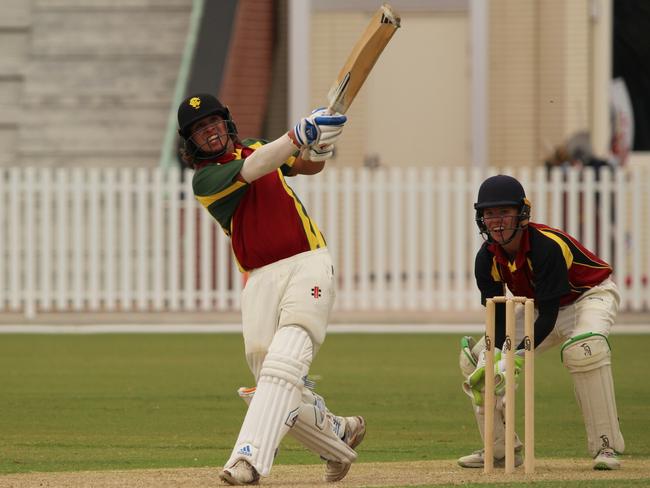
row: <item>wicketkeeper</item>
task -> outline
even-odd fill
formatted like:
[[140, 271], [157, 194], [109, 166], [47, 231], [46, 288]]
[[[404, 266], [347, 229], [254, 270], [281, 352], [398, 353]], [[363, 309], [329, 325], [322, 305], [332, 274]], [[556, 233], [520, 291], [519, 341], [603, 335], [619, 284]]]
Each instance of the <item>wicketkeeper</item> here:
[[276, 451], [287, 432], [326, 461], [325, 481], [337, 481], [343, 478], [357, 457], [354, 449], [365, 436], [365, 423], [362, 417], [339, 417], [328, 410], [323, 399], [313, 391], [307, 377], [310, 366], [325, 337], [329, 316], [335, 297], [333, 265], [323, 235], [285, 179], [290, 175], [319, 173], [333, 153], [335, 144], [347, 119], [345, 115], [329, 113], [321, 109], [303, 118], [286, 134], [272, 142], [250, 139], [240, 140], [229, 110], [210, 94], [196, 94], [184, 100], [178, 108], [179, 133], [186, 143], [181, 157], [194, 169], [193, 186], [195, 196], [231, 239], [233, 253], [241, 269], [250, 273], [241, 298], [242, 320], [246, 359], [256, 381], [256, 388], [240, 389], [239, 393], [249, 406], [235, 446], [220, 475], [224, 482], [235, 485], [256, 484], [261, 476], [269, 475]]
[[[625, 444], [619, 426], [612, 375], [610, 347], [608, 337], [619, 307], [620, 298], [616, 284], [610, 279], [611, 267], [566, 232], [541, 224], [530, 222], [531, 205], [521, 184], [511, 176], [497, 175], [482, 182], [475, 205], [476, 221], [485, 242], [477, 253], [475, 264], [475, 276], [484, 306], [487, 298], [505, 295], [505, 286], [514, 295], [535, 299], [536, 313], [534, 340], [536, 351], [540, 353], [559, 345], [563, 364], [572, 376], [576, 397], [583, 416], [587, 435], [589, 453], [593, 458], [593, 468], [601, 470], [619, 469], [618, 453], [624, 452]], [[462, 388], [471, 397], [478, 426], [482, 437], [484, 425], [483, 392], [485, 338], [476, 343], [469, 336], [462, 339], [460, 369], [466, 378]], [[495, 466], [504, 466], [505, 436], [503, 404], [504, 384], [500, 380], [503, 376], [505, 361], [499, 361], [500, 350], [496, 350], [495, 367], [497, 400], [496, 404], [494, 458]], [[496, 345], [503, 344], [505, 337], [505, 304], [496, 304]], [[484, 463], [483, 449], [458, 459], [460, 466], [471, 468], [482, 468]], [[522, 465], [522, 442], [515, 438], [515, 466]], [[523, 337], [522, 309], [517, 312], [517, 337]], [[524, 358], [522, 353], [516, 360], [516, 376], [523, 367]], [[516, 348], [523, 353], [523, 342]]]

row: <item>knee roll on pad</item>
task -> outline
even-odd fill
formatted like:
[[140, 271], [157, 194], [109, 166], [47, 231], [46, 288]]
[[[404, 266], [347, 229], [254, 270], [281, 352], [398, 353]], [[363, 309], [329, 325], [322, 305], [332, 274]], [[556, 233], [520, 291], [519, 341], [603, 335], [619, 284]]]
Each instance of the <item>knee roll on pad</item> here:
[[607, 365], [611, 365], [611, 356], [610, 347], [607, 338], [601, 334], [587, 333], [570, 339], [563, 344], [561, 352], [562, 361], [566, 368], [571, 372], [585, 372], [594, 370]]
[[284, 381], [294, 386], [298, 385], [307, 373], [311, 364], [313, 351], [313, 346], [309, 334], [303, 329], [297, 326], [287, 326], [278, 330], [270, 346], [261, 368], [260, 375], [260, 380], [265, 377], [269, 377]]

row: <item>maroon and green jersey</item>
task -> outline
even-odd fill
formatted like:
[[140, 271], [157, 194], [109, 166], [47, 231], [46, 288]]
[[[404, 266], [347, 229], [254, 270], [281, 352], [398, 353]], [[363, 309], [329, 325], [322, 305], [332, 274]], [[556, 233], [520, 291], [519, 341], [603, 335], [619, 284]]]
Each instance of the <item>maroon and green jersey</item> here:
[[573, 302], [584, 292], [597, 285], [610, 276], [612, 269], [607, 263], [588, 250], [577, 240], [563, 231], [541, 224], [529, 223], [524, 231], [520, 247], [515, 259], [511, 261], [498, 244], [485, 242], [478, 252], [475, 263], [475, 275], [483, 303], [486, 298], [504, 295], [504, 283], [515, 296], [524, 296], [541, 301], [560, 298], [560, 306], [564, 306]]
[[246, 139], [241, 147], [237, 147], [236, 152], [215, 162], [200, 166], [193, 176], [193, 189], [196, 198], [209, 212], [230, 238], [235, 257], [241, 269], [251, 270], [303, 252], [325, 247], [326, 243], [323, 236], [296, 195], [286, 182], [284, 176], [290, 169], [296, 158], [290, 157], [282, 167], [248, 184], [237, 179], [246, 158], [265, 141]]

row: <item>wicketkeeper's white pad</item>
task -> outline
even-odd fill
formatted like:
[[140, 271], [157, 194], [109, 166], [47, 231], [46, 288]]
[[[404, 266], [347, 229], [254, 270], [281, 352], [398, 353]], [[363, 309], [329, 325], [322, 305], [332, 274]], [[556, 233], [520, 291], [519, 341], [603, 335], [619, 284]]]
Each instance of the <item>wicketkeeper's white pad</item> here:
[[[345, 419], [334, 415], [328, 410], [322, 397], [307, 388], [303, 388], [302, 403], [295, 423], [288, 434], [297, 440], [306, 448], [327, 460], [345, 463], [353, 463], [357, 457], [357, 453], [340, 439], [345, 429]], [[238, 390], [239, 395], [248, 405], [255, 393], [255, 388], [247, 388], [243, 387]]]
[[588, 333], [573, 338], [565, 342], [562, 348], [562, 361], [571, 374], [573, 379], [576, 398], [583, 414], [588, 440], [588, 450], [594, 457], [601, 448], [610, 447], [619, 452], [623, 452], [625, 448], [624, 439], [620, 430], [615, 399], [615, 395], [611, 367], [611, 357], [610, 348], [607, 340], [603, 335]]
[[269, 476], [275, 452], [281, 440], [297, 420], [300, 412], [303, 377], [307, 375], [312, 359], [313, 348], [311, 340], [306, 331], [298, 326], [281, 327], [274, 337], [262, 366], [255, 394], [252, 399], [231, 456], [225, 466], [230, 467], [242, 458], [255, 467], [260, 475]]
[[[505, 441], [506, 437], [505, 430], [505, 426], [504, 409], [501, 401], [495, 401], [494, 428], [494, 437], [493, 454], [495, 458], [500, 459], [505, 457]], [[481, 437], [484, 444], [485, 416], [485, 412], [483, 407], [478, 407], [474, 406], [474, 412]], [[515, 432], [515, 449], [519, 449], [523, 445], [517, 434]]]

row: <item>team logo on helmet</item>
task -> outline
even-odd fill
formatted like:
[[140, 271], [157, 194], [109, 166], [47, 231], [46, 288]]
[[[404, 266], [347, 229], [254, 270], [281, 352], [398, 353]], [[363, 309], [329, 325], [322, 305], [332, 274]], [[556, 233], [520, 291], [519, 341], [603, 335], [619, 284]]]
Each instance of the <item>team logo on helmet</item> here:
[[201, 103], [201, 99], [198, 97], [193, 97], [188, 101], [189, 105], [198, 110], [200, 107]]

